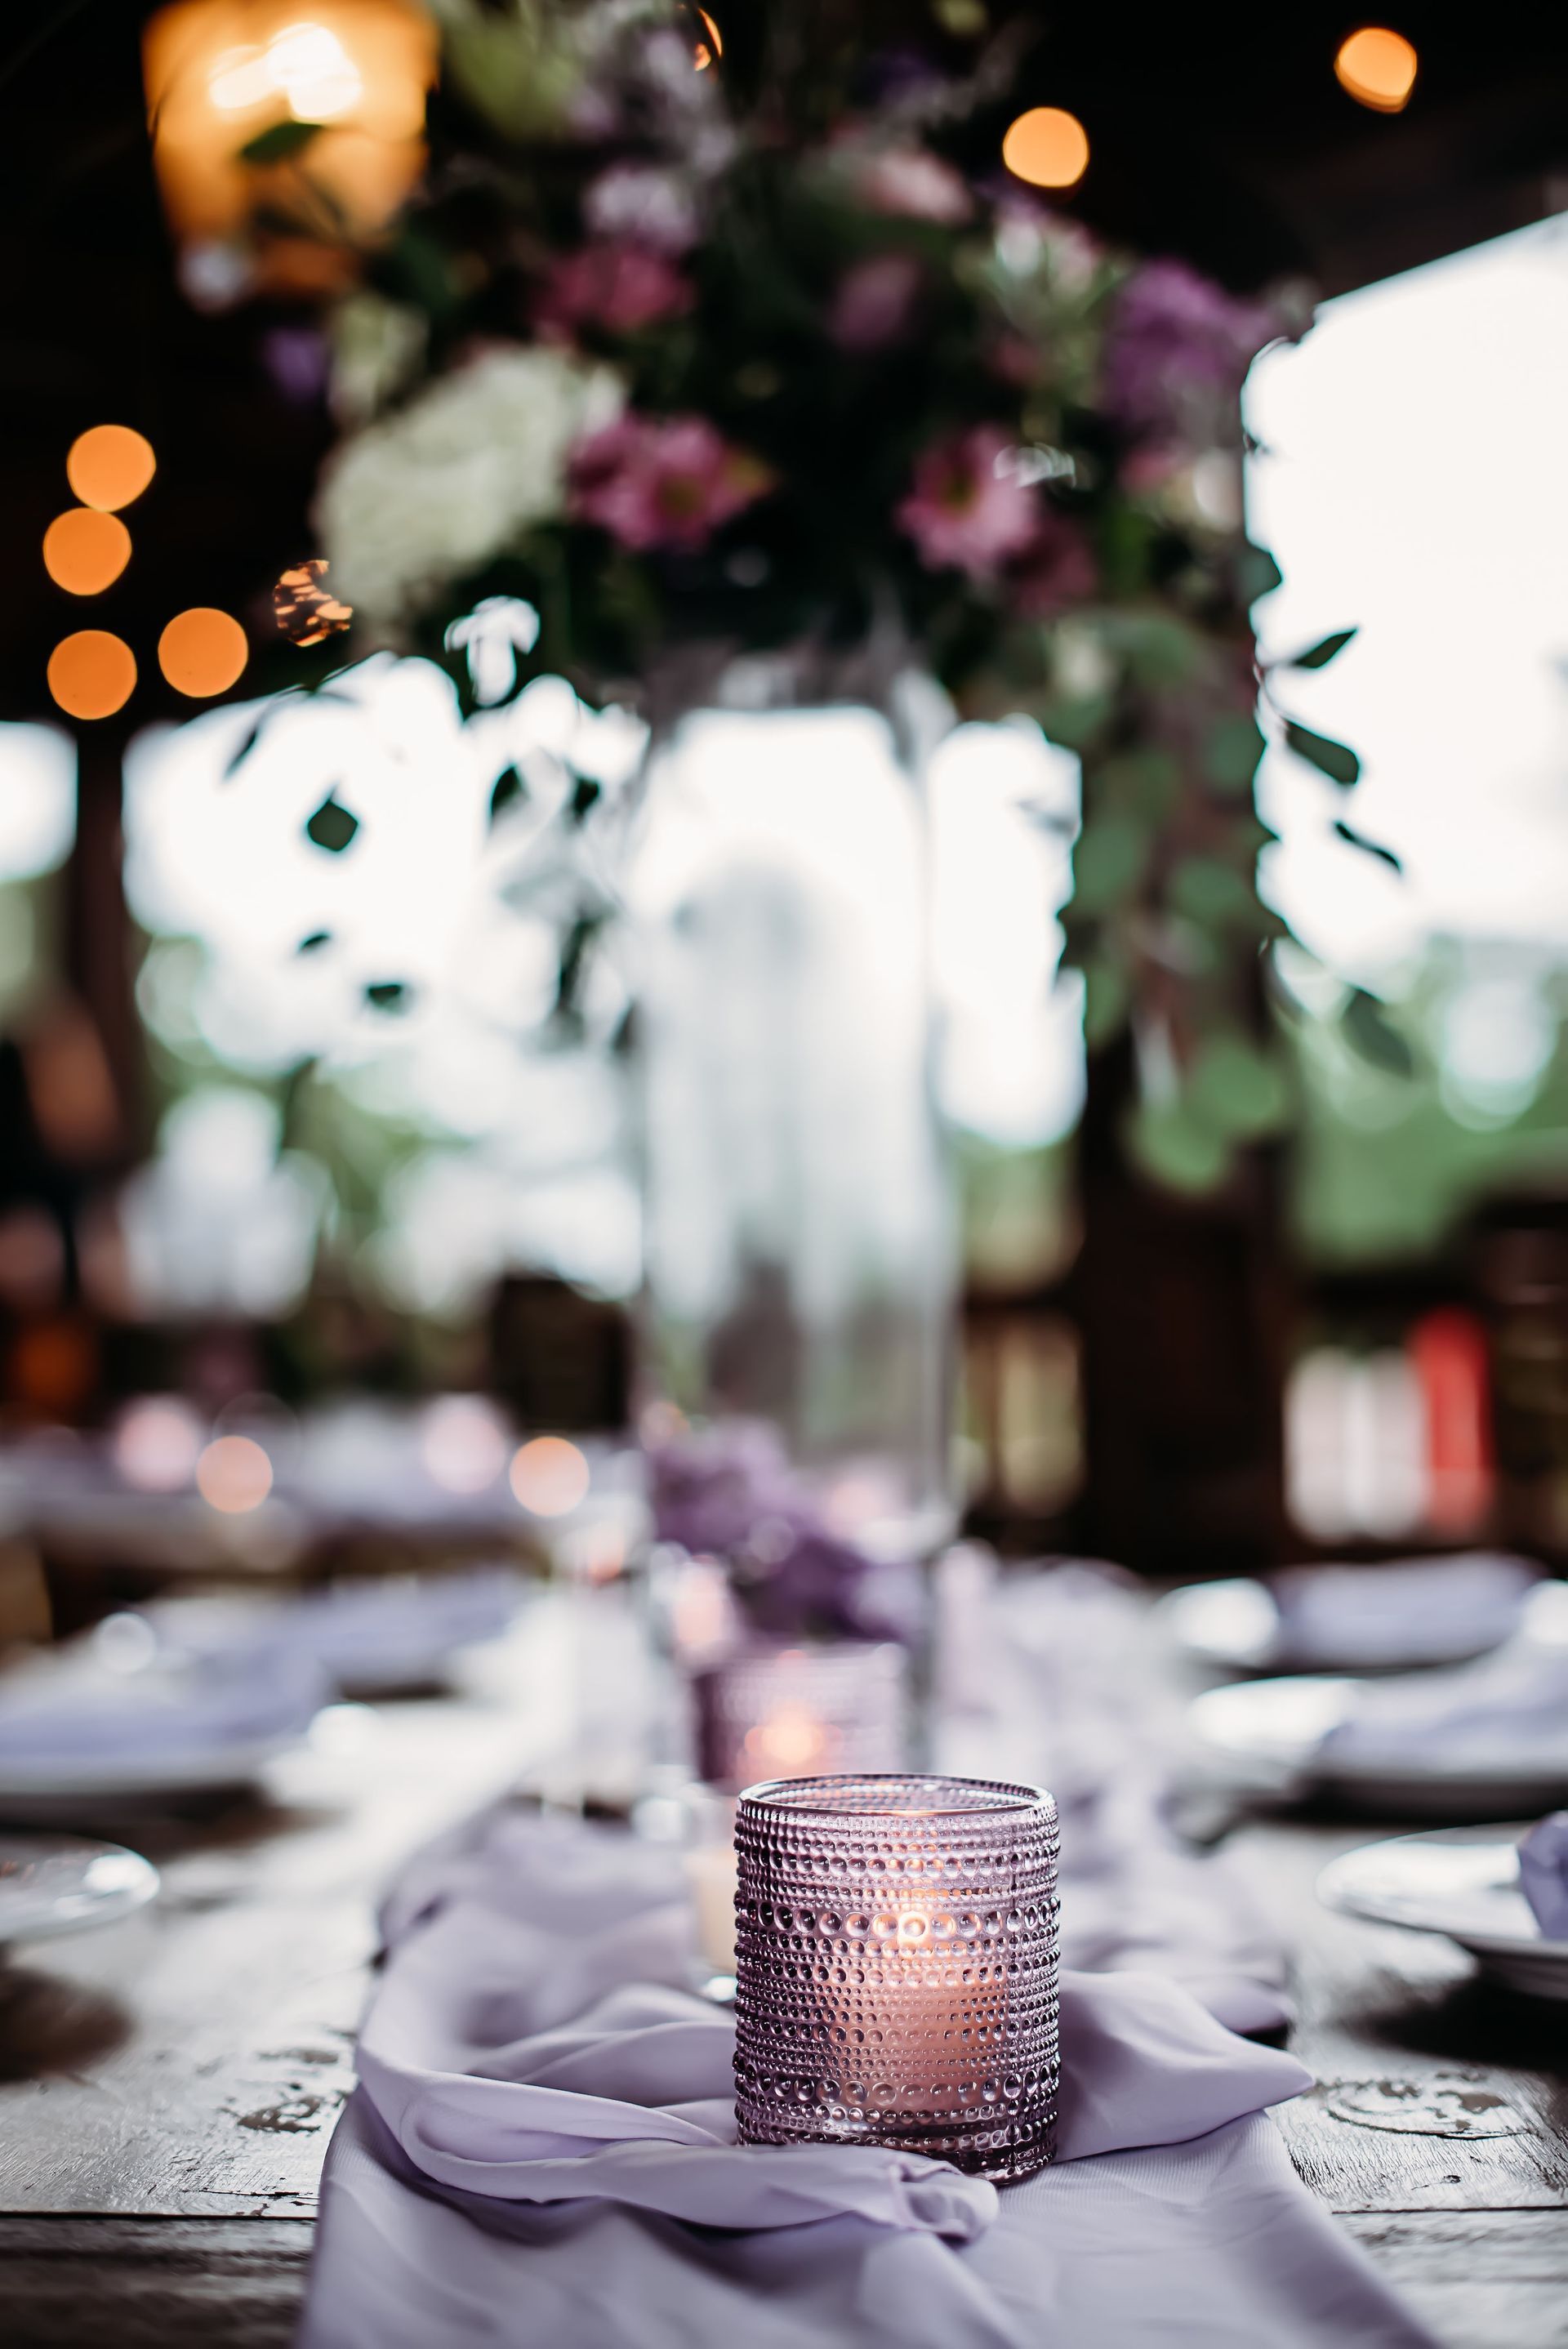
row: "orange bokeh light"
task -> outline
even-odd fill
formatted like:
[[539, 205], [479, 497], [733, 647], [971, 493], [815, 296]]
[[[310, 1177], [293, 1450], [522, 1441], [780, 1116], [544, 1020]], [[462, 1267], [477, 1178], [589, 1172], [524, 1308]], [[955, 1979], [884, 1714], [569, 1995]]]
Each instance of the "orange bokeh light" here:
[[513, 1457], [510, 1472], [511, 1487], [520, 1505], [534, 1516], [552, 1517], [568, 1515], [587, 1496], [591, 1479], [587, 1459], [577, 1446], [562, 1437], [537, 1437], [521, 1445]]
[[705, 70], [724, 55], [724, 46], [719, 29], [711, 15], [699, 6], [696, 12], [707, 32], [707, 40], [697, 40], [695, 50], [695, 62], [697, 71]]
[[272, 1488], [273, 1471], [267, 1454], [261, 1444], [247, 1436], [231, 1435], [216, 1439], [202, 1451], [195, 1472], [199, 1492], [211, 1506], [225, 1514], [241, 1514], [259, 1506]]
[[129, 533], [114, 514], [84, 505], [62, 512], [50, 525], [43, 540], [43, 558], [47, 574], [56, 584], [71, 594], [85, 596], [102, 593], [123, 573], [132, 550]]
[[248, 662], [248, 642], [242, 626], [228, 614], [212, 607], [193, 607], [176, 616], [165, 627], [159, 640], [158, 659], [165, 678], [176, 690], [191, 698], [209, 698], [222, 693], [237, 680]]
[[111, 513], [134, 502], [149, 487], [157, 467], [151, 444], [139, 432], [126, 426], [108, 424], [90, 429], [77, 437], [67, 455], [66, 471], [71, 490], [84, 505]]
[[[165, 208], [180, 242], [197, 247], [250, 244], [248, 292], [285, 285], [309, 297], [336, 292], [357, 272], [356, 245], [380, 233], [394, 218], [423, 170], [426, 95], [437, 78], [439, 35], [421, 0], [175, 0], [149, 17], [142, 37], [144, 82], [156, 165]], [[253, 143], [283, 128], [286, 136], [273, 151]], [[306, 139], [293, 147], [285, 132], [291, 123], [305, 127]], [[342, 223], [342, 240], [323, 237], [326, 219]]]
[[1073, 114], [1058, 108], [1034, 108], [1016, 119], [1006, 132], [1002, 148], [1003, 163], [1016, 177], [1033, 185], [1066, 190], [1082, 179], [1089, 160], [1089, 143], [1082, 125]]
[[1408, 103], [1415, 83], [1418, 62], [1416, 48], [1405, 36], [1387, 27], [1366, 26], [1351, 34], [1341, 45], [1335, 58], [1335, 72], [1343, 88], [1359, 103], [1372, 109], [1390, 113], [1401, 111]]
[[47, 683], [55, 701], [67, 715], [92, 720], [109, 716], [123, 707], [137, 684], [137, 667], [129, 645], [114, 634], [98, 630], [83, 630], [67, 636], [57, 645], [47, 665]]

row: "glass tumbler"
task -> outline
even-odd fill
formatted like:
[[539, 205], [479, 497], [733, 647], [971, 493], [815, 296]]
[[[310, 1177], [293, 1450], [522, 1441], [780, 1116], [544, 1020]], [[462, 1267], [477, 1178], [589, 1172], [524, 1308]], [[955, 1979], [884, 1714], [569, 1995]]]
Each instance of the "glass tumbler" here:
[[894, 1771], [910, 1759], [908, 1657], [895, 1642], [843, 1641], [817, 1644], [752, 1644], [694, 1678], [698, 1768], [705, 1782], [735, 1793], [757, 1778], [819, 1775], [825, 1771]]
[[748, 1788], [738, 1804], [736, 2070], [738, 2135], [745, 2143], [859, 2142], [923, 2154], [999, 2181], [1026, 2177], [1052, 2159], [1058, 2075], [1057, 1820], [1052, 1796], [1028, 1785], [900, 1774], [783, 1779]]

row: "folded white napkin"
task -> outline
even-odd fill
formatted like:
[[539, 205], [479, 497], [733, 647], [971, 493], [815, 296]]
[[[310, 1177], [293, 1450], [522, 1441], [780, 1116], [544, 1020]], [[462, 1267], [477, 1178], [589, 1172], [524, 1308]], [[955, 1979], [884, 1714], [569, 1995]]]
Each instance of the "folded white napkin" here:
[[1519, 1884], [1545, 1940], [1568, 1944], [1568, 1811], [1559, 1811], [1541, 1820], [1522, 1840], [1519, 1848]]
[[1064, 1978], [1059, 2167], [1005, 2192], [933, 2161], [864, 2147], [738, 2147], [734, 2143], [730, 2019], [688, 1992], [693, 1928], [672, 1857], [610, 1832], [502, 1813], [416, 1870], [385, 1916], [391, 1954], [360, 2039], [358, 2090], [330, 2149], [302, 2349], [429, 2349], [485, 2342], [605, 2349], [776, 2349], [899, 2343], [901, 2349], [1033, 2349], [1036, 2344], [1169, 2344], [1173, 2308], [1190, 2339], [1251, 2349], [1259, 2342], [1430, 2349], [1292, 2176], [1278, 2137], [1250, 2116], [1309, 2085], [1294, 2058], [1235, 2039], [1175, 1985], [1133, 1975]]
[[1346, 1668], [1422, 1665], [1483, 1653], [1499, 1646], [1518, 1629], [1525, 1599], [1542, 1578], [1539, 1567], [1508, 1555], [1479, 1552], [1436, 1558], [1415, 1558], [1367, 1567], [1313, 1566], [1283, 1570], [1270, 1578], [1269, 1588], [1278, 1609], [1281, 1653], [1298, 1668]]
[[1318, 1757], [1333, 1764], [1400, 1771], [1412, 1768], [1448, 1772], [1517, 1767], [1568, 1768], [1568, 1648], [1521, 1639], [1478, 1662], [1449, 1671], [1416, 1673], [1398, 1680], [1357, 1685], [1349, 1692], [1346, 1714], [1325, 1734]]
[[201, 1657], [234, 1657], [267, 1647], [315, 1661], [340, 1689], [394, 1686], [417, 1679], [436, 1677], [457, 1648], [501, 1634], [517, 1612], [521, 1584], [507, 1567], [489, 1567], [443, 1575], [356, 1579], [301, 1596], [276, 1599], [241, 1598], [175, 1599], [151, 1605], [145, 1612], [160, 1647], [173, 1653]]
[[134, 1674], [111, 1671], [82, 1651], [20, 1669], [0, 1680], [0, 1767], [102, 1762], [106, 1767], [263, 1744], [303, 1733], [332, 1691], [321, 1669], [310, 1659], [276, 1651], [172, 1666], [150, 1665]]

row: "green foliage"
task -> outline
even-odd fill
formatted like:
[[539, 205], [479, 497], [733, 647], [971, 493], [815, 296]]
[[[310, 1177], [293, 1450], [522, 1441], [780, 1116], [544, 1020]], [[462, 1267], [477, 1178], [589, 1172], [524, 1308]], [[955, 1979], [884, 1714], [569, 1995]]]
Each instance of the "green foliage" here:
[[335, 798], [335, 792], [330, 792], [304, 826], [307, 837], [317, 846], [331, 854], [339, 854], [348, 848], [360, 829], [359, 820]]
[[1326, 667], [1353, 640], [1359, 630], [1353, 626], [1330, 635], [1303, 652], [1293, 657], [1284, 665], [1304, 670], [1315, 670]]
[[1361, 988], [1351, 988], [1341, 1015], [1343, 1030], [1348, 1042], [1363, 1061], [1381, 1071], [1405, 1080], [1414, 1076], [1416, 1062], [1409, 1042], [1391, 1021], [1378, 999]]
[[251, 139], [238, 151], [240, 160], [256, 166], [266, 166], [294, 160], [304, 151], [319, 135], [324, 127], [321, 123], [286, 119], [269, 126]]
[[1290, 748], [1340, 786], [1348, 789], [1356, 784], [1360, 775], [1360, 762], [1356, 753], [1347, 747], [1331, 739], [1321, 736], [1295, 721], [1287, 719], [1284, 725], [1285, 739]]

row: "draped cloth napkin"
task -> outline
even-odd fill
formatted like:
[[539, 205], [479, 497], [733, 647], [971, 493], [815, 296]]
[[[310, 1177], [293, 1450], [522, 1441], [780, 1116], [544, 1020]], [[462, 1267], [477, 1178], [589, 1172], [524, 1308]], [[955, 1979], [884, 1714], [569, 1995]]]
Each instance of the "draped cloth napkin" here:
[[674, 1857], [614, 1832], [501, 1809], [412, 1867], [386, 1909], [387, 1967], [360, 2037], [358, 2086], [331, 2146], [301, 2349], [461, 2349], [479, 2343], [539, 2349], [1066, 2349], [1202, 2343], [1205, 2349], [1434, 2349], [1295, 2177], [1264, 2108], [1309, 2085], [1294, 2058], [1233, 2037], [1176, 1984], [1142, 1974], [1063, 1978], [1064, 2088], [1057, 2167], [1003, 2192], [936, 2162], [865, 2147], [738, 2147], [734, 2143], [729, 2018], [691, 1992], [692, 1922]]
[[1183, 1698], [1163, 1670], [1146, 1599], [1117, 1569], [1079, 1562], [999, 1577], [985, 1554], [966, 1547], [948, 1563], [962, 1570], [939, 1627], [938, 1765], [961, 1775], [1002, 1776], [1050, 1786], [1062, 1820], [1063, 1958], [1076, 1969], [1151, 1971], [1180, 1982], [1233, 2032], [1278, 2032], [1290, 2021], [1284, 1952], [1272, 1922], [1229, 1853], [1195, 1851], [1173, 1826], [1176, 1793], [1186, 1741]]

